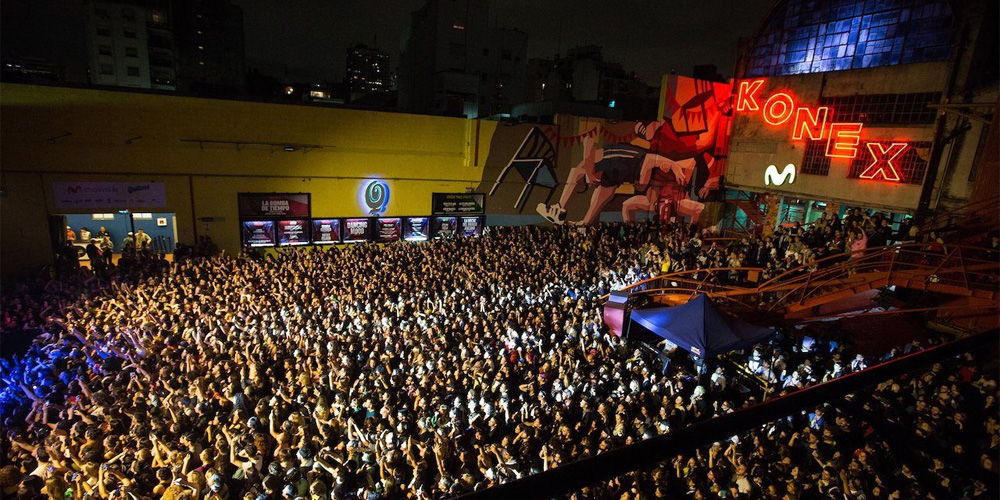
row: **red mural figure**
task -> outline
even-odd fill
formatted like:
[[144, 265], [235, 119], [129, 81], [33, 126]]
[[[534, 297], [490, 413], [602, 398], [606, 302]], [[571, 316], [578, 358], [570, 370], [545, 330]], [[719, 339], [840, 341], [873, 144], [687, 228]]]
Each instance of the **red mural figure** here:
[[[637, 137], [629, 143], [611, 144], [598, 149], [592, 136], [584, 138], [584, 159], [570, 171], [558, 202], [550, 205], [542, 203], [537, 206], [537, 212], [552, 223], [561, 224], [566, 222], [566, 207], [577, 192], [578, 184], [582, 181], [595, 188], [587, 211], [580, 223], [591, 224], [597, 221], [602, 210], [613, 198], [619, 186], [629, 182], [636, 193], [622, 204], [622, 217], [627, 222], [634, 221], [639, 212], [659, 213], [662, 219], [675, 214], [697, 222], [704, 208], [703, 200], [719, 187], [720, 178], [724, 175], [724, 162], [718, 160], [725, 148], [724, 140], [731, 114], [731, 85], [674, 76], [670, 76], [664, 98], [663, 120], [635, 125]], [[694, 192], [698, 199], [691, 199]]]

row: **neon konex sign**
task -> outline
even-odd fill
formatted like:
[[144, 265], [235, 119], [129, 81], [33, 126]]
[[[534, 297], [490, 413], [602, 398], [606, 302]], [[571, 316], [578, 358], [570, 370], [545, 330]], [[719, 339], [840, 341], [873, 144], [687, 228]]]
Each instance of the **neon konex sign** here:
[[899, 182], [901, 177], [893, 162], [911, 146], [906, 142], [896, 142], [886, 143], [866, 141], [862, 148], [862, 139], [863, 123], [830, 122], [831, 110], [827, 105], [813, 108], [805, 106], [798, 106], [794, 97], [786, 91], [775, 92], [765, 98], [761, 91], [767, 79], [757, 79], [739, 82], [735, 106], [736, 112], [759, 112], [766, 124], [777, 127], [792, 123], [792, 140], [797, 141], [808, 140], [814, 141], [827, 140], [825, 155], [831, 158], [855, 159], [860, 154], [868, 154], [872, 161], [859, 176], [862, 179], [881, 180]]

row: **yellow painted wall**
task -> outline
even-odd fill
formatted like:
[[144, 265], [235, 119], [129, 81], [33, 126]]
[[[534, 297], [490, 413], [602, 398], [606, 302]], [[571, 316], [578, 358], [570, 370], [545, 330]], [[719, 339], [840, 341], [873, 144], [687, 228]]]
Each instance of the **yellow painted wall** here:
[[[52, 181], [157, 181], [166, 184], [167, 206], [154, 209], [177, 213], [179, 242], [193, 243], [195, 235], [207, 234], [228, 252], [239, 252], [237, 192], [311, 192], [314, 216], [364, 216], [358, 194], [364, 180], [378, 178], [387, 182], [391, 193], [386, 215], [416, 215], [429, 213], [432, 192], [460, 192], [479, 184], [496, 123], [463, 119], [301, 106], [204, 99], [115, 91], [9, 84], [1, 84], [0, 181], [6, 194], [1, 198], [3, 275], [28, 267], [52, 262], [46, 215], [59, 213], [52, 204]], [[195, 143], [184, 139], [267, 143], [279, 146]], [[286, 152], [280, 146], [287, 144], [323, 146]], [[197, 218], [222, 216], [226, 221], [206, 225]]]

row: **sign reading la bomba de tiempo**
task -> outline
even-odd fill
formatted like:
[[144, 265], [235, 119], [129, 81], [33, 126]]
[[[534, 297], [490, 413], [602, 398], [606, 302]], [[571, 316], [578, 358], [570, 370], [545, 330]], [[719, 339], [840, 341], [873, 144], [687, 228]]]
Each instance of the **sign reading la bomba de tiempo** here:
[[241, 218], [274, 217], [310, 217], [310, 193], [242, 193], [238, 195], [239, 201], [239, 213]]
[[432, 193], [432, 215], [464, 215], [483, 214], [485, 206], [485, 197], [483, 193]]
[[86, 209], [109, 208], [117, 209], [138, 208], [166, 208], [166, 194], [165, 185], [160, 182], [52, 182], [53, 204], [56, 209]]

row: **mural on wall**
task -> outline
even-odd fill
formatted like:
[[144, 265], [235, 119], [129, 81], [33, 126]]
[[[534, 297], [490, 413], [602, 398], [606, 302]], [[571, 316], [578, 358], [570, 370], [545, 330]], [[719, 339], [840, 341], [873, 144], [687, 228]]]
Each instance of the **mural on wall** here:
[[671, 75], [665, 81], [661, 119], [653, 122], [620, 122], [576, 118], [576, 129], [585, 131], [579, 134], [562, 135], [559, 127], [526, 125], [499, 128], [492, 139], [482, 189], [500, 202], [491, 202], [490, 212], [523, 214], [529, 206], [545, 219], [556, 224], [572, 223], [589, 224], [597, 222], [602, 212], [620, 211], [624, 221], [635, 221], [641, 213], [654, 213], [665, 219], [680, 216], [697, 223], [705, 208], [704, 202], [714, 200], [725, 172], [726, 139], [731, 115], [731, 85]]

